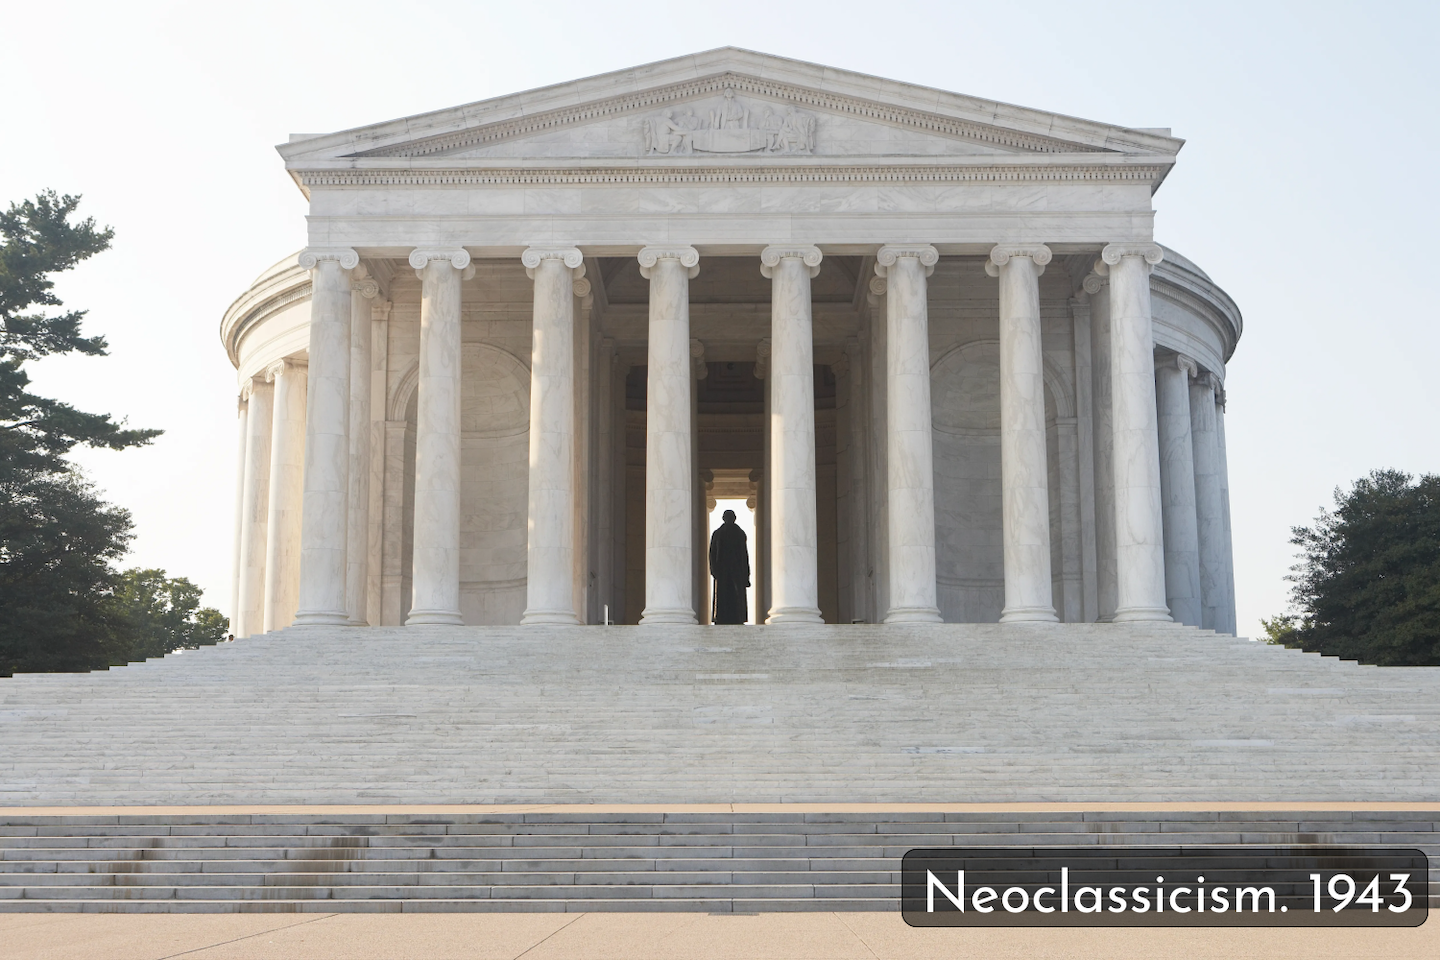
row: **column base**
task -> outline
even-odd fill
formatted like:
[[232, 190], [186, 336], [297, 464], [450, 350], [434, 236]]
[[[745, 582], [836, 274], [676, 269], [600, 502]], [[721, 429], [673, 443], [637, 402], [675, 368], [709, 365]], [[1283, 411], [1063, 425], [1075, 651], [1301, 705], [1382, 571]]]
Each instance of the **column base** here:
[[1053, 606], [1033, 606], [1031, 607], [1008, 607], [1003, 610], [999, 620], [1000, 623], [1028, 622], [1059, 622]]
[[903, 623], [942, 623], [943, 621], [937, 607], [909, 607], [907, 608], [891, 608], [882, 622], [886, 624]]
[[803, 624], [820, 624], [824, 622], [818, 608], [796, 607], [774, 608], [765, 621], [766, 625]]
[[580, 625], [580, 621], [573, 612], [561, 610], [526, 610], [522, 617], [521, 625]]
[[351, 619], [347, 619], [347, 625], [354, 627], [368, 627], [369, 625], [368, 621]]
[[663, 608], [648, 608], [643, 611], [640, 621], [640, 625], [666, 625], [675, 624], [696, 625], [697, 621], [694, 611], [688, 607], [667, 609]]
[[299, 627], [318, 626], [351, 626], [348, 613], [342, 612], [309, 611], [297, 613], [291, 625]]
[[1127, 607], [1117, 609], [1112, 618], [1112, 622], [1116, 623], [1131, 622], [1174, 622], [1167, 607]]
[[405, 621], [405, 626], [426, 625], [463, 625], [462, 615], [458, 611], [440, 610], [412, 610]]

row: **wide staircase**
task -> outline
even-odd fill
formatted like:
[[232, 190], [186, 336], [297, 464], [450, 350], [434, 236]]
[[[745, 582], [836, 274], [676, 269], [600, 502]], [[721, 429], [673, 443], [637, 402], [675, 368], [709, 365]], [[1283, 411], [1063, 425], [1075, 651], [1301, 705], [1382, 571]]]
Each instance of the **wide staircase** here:
[[[1423, 811], [1031, 812], [638, 812], [195, 815], [180, 813], [115, 816], [7, 816], [0, 820], [0, 911], [174, 912], [295, 911], [335, 912], [688, 910], [728, 913], [783, 910], [897, 910], [900, 861], [907, 849], [934, 846], [1027, 846], [1335, 843], [1419, 847], [1440, 867], [1440, 810]], [[1440, 906], [1440, 884], [1431, 882], [1432, 903]]]
[[1336, 843], [1417, 846], [1440, 858], [1440, 668], [1372, 668], [1168, 624], [666, 628], [385, 628], [288, 630], [89, 675], [20, 675], [0, 682], [0, 910], [360, 910], [825, 909], [894, 907], [899, 859], [912, 846], [1173, 843]]

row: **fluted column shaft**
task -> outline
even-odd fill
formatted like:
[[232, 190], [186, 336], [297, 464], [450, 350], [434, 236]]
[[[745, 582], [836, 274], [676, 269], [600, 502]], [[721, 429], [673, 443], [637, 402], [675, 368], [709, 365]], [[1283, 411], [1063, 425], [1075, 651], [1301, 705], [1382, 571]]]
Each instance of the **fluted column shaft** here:
[[307, 368], [304, 362], [285, 360], [271, 365], [266, 374], [274, 384], [265, 573], [263, 628], [266, 632], [287, 627], [296, 621], [303, 573], [303, 506], [306, 501], [305, 460], [307, 441]]
[[300, 265], [311, 269], [313, 285], [309, 331], [309, 399], [304, 443], [303, 508], [297, 625], [345, 625], [350, 620], [346, 607], [346, 590], [349, 483], [351, 272], [359, 263], [356, 251], [346, 249], [329, 251], [310, 249], [301, 254]]
[[1113, 414], [1112, 430], [1116, 527], [1117, 606], [1114, 621], [1170, 621], [1166, 600], [1163, 529], [1149, 275], [1152, 266], [1162, 259], [1161, 247], [1153, 243], [1108, 244], [1096, 269], [1105, 267], [1110, 280], [1111, 377]]
[[1217, 604], [1215, 628], [1218, 632], [1237, 635], [1238, 624], [1235, 604], [1234, 567], [1231, 506], [1229, 494], [1228, 461], [1225, 428], [1225, 390], [1217, 386], [1215, 411], [1217, 444], [1219, 456], [1220, 494], [1223, 522], [1223, 541], [1222, 556], [1225, 568], [1225, 590], [1222, 598]]
[[818, 273], [822, 255], [814, 246], [771, 246], [762, 251], [762, 272], [772, 280], [771, 354], [767, 373], [771, 397], [771, 603], [766, 623], [822, 623], [818, 603], [818, 543], [816, 505], [816, 470], [811, 279]]
[[241, 499], [242, 503], [239, 580], [236, 623], [232, 624], [232, 631], [238, 639], [263, 631], [266, 545], [268, 521], [273, 397], [274, 387], [262, 377], [253, 377], [246, 387], [247, 398], [246, 435]]
[[582, 253], [572, 248], [529, 248], [521, 259], [534, 282], [529, 443], [529, 530], [527, 552], [527, 604], [521, 624], [577, 624], [574, 589], [575, 535], [575, 480], [574, 313], [575, 281], [584, 275]]
[[1114, 491], [1113, 409], [1110, 302], [1109, 278], [1093, 272], [1083, 280], [1084, 289], [1090, 296], [1091, 316], [1092, 405], [1093, 415], [1097, 620], [1103, 622], [1112, 621], [1118, 602], [1115, 546], [1116, 526]]
[[1044, 245], [1001, 245], [992, 250], [985, 270], [999, 279], [1000, 374], [1003, 555], [1006, 599], [1000, 622], [1056, 621], [1052, 591], [1044, 384], [1038, 280], [1052, 254]]
[[406, 625], [463, 623], [460, 607], [459, 517], [460, 507], [462, 371], [461, 362], [461, 281], [470, 259], [466, 250], [415, 251], [408, 258], [422, 282], [412, 566], [413, 599]]
[[246, 451], [248, 439], [248, 390], [242, 392], [237, 409], [238, 434], [237, 473], [233, 533], [232, 572], [232, 591], [229, 612], [229, 632], [236, 637], [241, 623], [240, 604], [240, 585], [243, 567], [241, 562], [244, 533], [244, 486], [246, 466]]
[[887, 337], [887, 439], [889, 570], [889, 608], [884, 622], [941, 622], [937, 603], [932, 423], [928, 331], [927, 279], [938, 261], [938, 252], [930, 246], [883, 246], [877, 254], [876, 273], [886, 279]]
[[1207, 373], [1194, 380], [1189, 387], [1190, 410], [1193, 451], [1201, 607], [1199, 625], [1206, 629], [1216, 629], [1218, 608], [1224, 604], [1226, 577], [1224, 554], [1224, 521], [1222, 512], [1214, 376]]
[[645, 571], [645, 608], [640, 619], [641, 624], [695, 623], [692, 574], [694, 478], [692, 474], [691, 427], [691, 368], [688, 281], [698, 273], [698, 253], [691, 247], [646, 247], [638, 254], [642, 274], [650, 281], [646, 410]]
[[371, 408], [372, 303], [378, 292], [378, 283], [366, 277], [362, 266], [356, 269], [351, 295], [349, 410], [349, 451], [346, 550], [347, 554], [346, 599], [348, 620], [353, 625], [367, 625], [367, 597], [370, 500]]
[[1173, 356], [1155, 363], [1157, 399], [1167, 604], [1172, 620], [1193, 626], [1201, 626], [1202, 604], [1199, 537], [1197, 526], [1197, 496], [1191, 418], [1189, 380], [1197, 371], [1193, 360], [1181, 356]]

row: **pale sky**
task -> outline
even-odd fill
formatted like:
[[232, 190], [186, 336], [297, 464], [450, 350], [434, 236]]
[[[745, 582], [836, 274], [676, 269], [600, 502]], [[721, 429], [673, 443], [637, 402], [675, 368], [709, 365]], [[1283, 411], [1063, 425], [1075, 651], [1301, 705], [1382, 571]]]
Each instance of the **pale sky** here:
[[1157, 198], [1157, 239], [1197, 262], [1239, 303], [1247, 326], [1229, 370], [1227, 424], [1240, 633], [1255, 635], [1259, 618], [1287, 609], [1290, 526], [1310, 523], [1335, 489], [1378, 467], [1440, 472], [1435, 372], [1440, 343], [1432, 239], [1440, 214], [1435, 184], [1439, 71], [1433, 45], [1440, 23], [1436, 4], [1072, 2], [886, 4], [877, 2], [547, 3], [80, 3], [55, 1], [7, 6], [0, 202], [18, 201], [44, 188], [85, 195], [82, 211], [117, 229], [116, 246], [60, 281], [66, 305], [90, 310], [87, 332], [109, 337], [110, 358], [49, 360], [30, 367], [40, 392], [168, 431], [151, 449], [77, 456], [107, 497], [133, 511], [138, 535], [128, 564], [158, 566], [203, 585], [208, 602], [228, 612], [236, 448], [236, 379], [217, 335], [222, 312], [266, 266], [303, 245], [305, 204], [273, 148], [292, 132], [323, 132], [376, 122], [727, 45], [741, 47], [1089, 119], [1140, 127], [1169, 127], [1188, 142]]

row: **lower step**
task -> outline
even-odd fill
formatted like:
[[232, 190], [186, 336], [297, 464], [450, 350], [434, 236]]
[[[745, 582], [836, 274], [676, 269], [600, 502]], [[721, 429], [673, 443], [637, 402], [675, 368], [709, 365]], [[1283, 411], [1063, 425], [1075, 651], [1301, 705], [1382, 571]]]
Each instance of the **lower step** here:
[[1076, 811], [1059, 804], [1056, 811], [754, 812], [719, 814], [635, 812], [496, 813], [494, 807], [428, 814], [383, 810], [359, 814], [162, 814], [45, 816], [0, 810], [0, 912], [479, 912], [692, 911], [719, 913], [810, 910], [893, 910], [898, 907], [900, 858], [910, 848], [993, 845], [1045, 848], [1100, 845], [1229, 845], [1237, 843], [1418, 847], [1431, 857], [1431, 902], [1440, 906], [1440, 810]]

